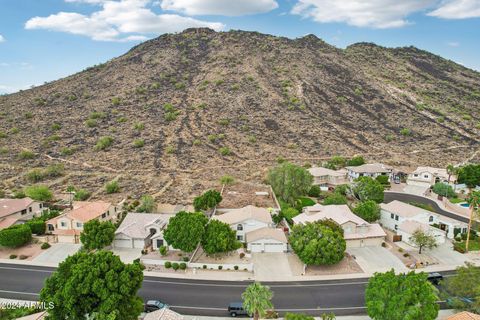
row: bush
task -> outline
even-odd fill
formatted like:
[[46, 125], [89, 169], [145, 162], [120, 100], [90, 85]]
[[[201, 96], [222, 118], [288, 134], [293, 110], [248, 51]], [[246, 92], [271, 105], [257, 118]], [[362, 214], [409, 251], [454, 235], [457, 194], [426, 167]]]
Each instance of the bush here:
[[434, 193], [441, 196], [448, 197], [448, 198], [456, 196], [456, 195], [453, 189], [450, 185], [444, 183], [436, 182], [432, 189]]
[[231, 152], [229, 148], [227, 147], [221, 147], [219, 150], [219, 151], [222, 156], [227, 156], [231, 154]]
[[144, 140], [142, 139], [136, 139], [135, 141], [134, 139], [133, 146], [136, 148], [140, 148], [144, 146], [145, 144]]
[[389, 179], [390, 178], [386, 175], [381, 175], [376, 177], [376, 180], [383, 185], [388, 185], [390, 184]]
[[352, 211], [358, 216], [370, 223], [379, 220], [381, 215], [381, 209], [380, 207], [375, 201], [371, 200], [366, 200], [368, 201], [363, 201], [359, 203], [356, 207], [354, 207]]
[[313, 185], [308, 192], [308, 196], [317, 198], [319, 197], [321, 193], [321, 189], [320, 188], [318, 185]]
[[234, 267], [234, 270], [238, 270], [239, 268], [236, 264]]
[[365, 161], [363, 157], [361, 156], [356, 156], [347, 161], [346, 165], [349, 166], [359, 166], [365, 164]]
[[109, 136], [107, 136], [99, 138], [94, 148], [97, 152], [98, 151], [104, 150], [108, 148], [112, 145], [114, 140], [113, 138]]
[[28, 258], [28, 256], [26, 255], [20, 255], [19, 258], [20, 260], [24, 260]]
[[179, 264], [175, 262], [173, 264], [172, 262], [172, 267], [175, 271], [179, 269]]
[[412, 132], [409, 128], [404, 128], [400, 130], [400, 134], [404, 136], [409, 136], [413, 133]]
[[84, 189], [80, 189], [75, 191], [74, 200], [77, 201], [84, 201], [90, 198], [91, 194], [90, 192]]
[[118, 193], [120, 189], [119, 185], [117, 180], [113, 180], [105, 185], [105, 189], [107, 194]]
[[164, 267], [168, 269], [172, 267], [172, 263], [170, 261], [166, 261], [168, 262], [165, 262]]
[[46, 242], [41, 245], [41, 249], [44, 250], [49, 248], [52, 246], [48, 243]]
[[23, 160], [27, 160], [35, 158], [35, 153], [29, 150], [25, 149], [21, 151], [18, 156], [19, 156], [19, 158]]
[[347, 200], [345, 196], [339, 193], [333, 193], [329, 195], [323, 200], [323, 205], [338, 205], [347, 204]]
[[187, 256], [183, 257], [182, 259], [184, 262], [188, 262], [189, 261], [189, 257], [185, 257]]
[[134, 129], [139, 131], [144, 130], [145, 126], [144, 124], [140, 122], [136, 122], [133, 127]]
[[34, 183], [41, 181], [45, 178], [45, 175], [43, 171], [39, 169], [31, 169], [26, 175], [27, 180]]
[[115, 97], [111, 99], [112, 105], [117, 106], [121, 103], [121, 99], [119, 97]]
[[50, 201], [53, 199], [53, 194], [47, 186], [41, 185], [36, 185], [34, 186], [30, 186], [25, 188], [25, 195], [33, 199], [34, 200], [41, 201], [45, 202]]
[[235, 180], [234, 179], [232, 176], [228, 175], [225, 175], [221, 177], [220, 182], [222, 184], [228, 185], [233, 184]]
[[162, 246], [159, 248], [159, 252], [162, 256], [166, 256], [168, 253], [168, 247], [166, 246]]
[[12, 253], [9, 257], [9, 259], [16, 259], [17, 257], [17, 255], [13, 254]]
[[207, 265], [203, 265], [202, 267], [203, 269], [207, 269]]
[[26, 222], [25, 224], [30, 228], [32, 234], [41, 235], [45, 234], [46, 228], [46, 224], [44, 220], [37, 218], [35, 218], [31, 220]]
[[185, 270], [187, 266], [186, 263], [183, 262], [179, 264], [179, 268], [182, 270]]
[[243, 259], [245, 257], [245, 253], [243, 252], [242, 251], [239, 255], [240, 259]]
[[97, 125], [97, 121], [94, 119], [89, 119], [85, 121], [85, 125], [90, 128], [92, 128], [96, 126]]
[[223, 266], [219, 265], [218, 268], [218, 270], [222, 270], [223, 268]]
[[52, 164], [54, 165], [50, 165], [44, 170], [45, 175], [52, 178], [62, 176], [64, 173], [64, 165], [62, 164]]
[[32, 233], [29, 227], [24, 224], [19, 225], [15, 225], [5, 229], [0, 230], [0, 246], [12, 248], [16, 248], [24, 245], [31, 241], [32, 237]]

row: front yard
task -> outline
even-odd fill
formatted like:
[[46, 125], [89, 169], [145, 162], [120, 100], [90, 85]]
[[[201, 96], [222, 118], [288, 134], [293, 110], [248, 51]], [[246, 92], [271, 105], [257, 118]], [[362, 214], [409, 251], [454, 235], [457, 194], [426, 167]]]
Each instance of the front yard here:
[[12, 248], [0, 247], [0, 259], [14, 259], [27, 260], [31, 260], [37, 256], [42, 253], [41, 244], [37, 243], [31, 243], [18, 248]]

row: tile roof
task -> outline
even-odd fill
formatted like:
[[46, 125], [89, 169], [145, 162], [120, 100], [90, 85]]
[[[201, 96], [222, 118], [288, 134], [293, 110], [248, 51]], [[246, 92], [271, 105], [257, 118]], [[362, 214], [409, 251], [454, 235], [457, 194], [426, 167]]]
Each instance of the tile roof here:
[[144, 239], [149, 236], [150, 233], [147, 227], [149, 225], [157, 225], [161, 228], [167, 224], [169, 219], [175, 215], [171, 214], [164, 214], [142, 213], [128, 213], [114, 234], [123, 234], [131, 238]]
[[170, 309], [165, 308], [149, 313], [147, 313], [143, 319], [144, 320], [183, 320], [184, 318], [183, 316], [177, 313]]
[[297, 216], [293, 218], [294, 223], [299, 223], [312, 222], [325, 219], [331, 219], [335, 221], [341, 225], [349, 221], [351, 221], [358, 225], [368, 223], [358, 216], [352, 213], [350, 209], [347, 205], [326, 205], [316, 204], [313, 206], [308, 206], [304, 208], [304, 212]]
[[[417, 167], [417, 169], [411, 173], [414, 174], [421, 174], [425, 172], [427, 172], [433, 175], [433, 176], [442, 178], [446, 180], [448, 179], [448, 173], [446, 169], [440, 168], [431, 167], [425, 166], [427, 167]], [[452, 181], [454, 181], [454, 175], [452, 175], [451, 178]]]
[[270, 224], [273, 223], [270, 212], [265, 208], [261, 208], [250, 205], [239, 209], [231, 210], [223, 214], [214, 216], [212, 219], [215, 219], [221, 221], [230, 225], [241, 222], [246, 220], [251, 219], [259, 221]]
[[347, 171], [343, 169], [339, 170], [332, 170], [327, 168], [321, 167], [313, 167], [307, 170], [313, 175], [311, 176], [346, 176]]
[[0, 220], [0, 230], [6, 228], [7, 228], [15, 224], [19, 219], [20, 218], [9, 217], [3, 218], [5, 219]]
[[354, 172], [363, 173], [384, 173], [392, 171], [393, 168], [389, 166], [379, 163], [373, 163], [371, 164], [366, 164], [358, 166], [353, 166], [345, 167], [348, 169]]
[[246, 239], [247, 243], [255, 241], [262, 239], [271, 239], [276, 240], [283, 243], [288, 243], [285, 233], [282, 229], [264, 227], [266, 228], [261, 228], [247, 233], [246, 235]]
[[28, 198], [18, 199], [0, 199], [0, 218], [19, 212], [25, 209], [34, 202], [32, 199], [27, 197]]
[[428, 224], [423, 223], [413, 220], [406, 220], [399, 225], [398, 228], [401, 231], [403, 231], [409, 234], [413, 234], [415, 231], [420, 230], [426, 232], [427, 232], [430, 228]]
[[388, 211], [388, 212], [396, 214], [402, 217], [413, 217], [419, 215], [428, 215], [435, 214], [429, 211], [397, 200], [395, 200], [387, 204], [381, 203], [380, 205], [381, 209]]
[[446, 319], [447, 320], [480, 320], [480, 315], [471, 313], [466, 311], [464, 311], [459, 313], [458, 313], [451, 316]]
[[103, 213], [107, 212], [112, 205], [111, 203], [98, 201], [97, 202], [77, 201], [73, 201], [73, 208], [58, 216], [47, 221], [47, 225], [49, 223], [53, 224], [60, 218], [65, 217], [83, 222], [85, 223], [96, 218], [100, 217]]

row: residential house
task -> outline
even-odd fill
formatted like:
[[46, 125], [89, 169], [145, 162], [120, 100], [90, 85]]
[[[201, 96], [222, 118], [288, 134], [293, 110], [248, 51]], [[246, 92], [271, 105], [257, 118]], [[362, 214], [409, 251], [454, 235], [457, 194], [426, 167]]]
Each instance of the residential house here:
[[348, 178], [352, 181], [360, 177], [366, 176], [370, 177], [375, 178], [382, 175], [386, 175], [391, 179], [392, 177], [393, 167], [388, 166], [380, 163], [373, 163], [369, 164], [366, 164], [358, 166], [350, 166], [346, 167]]
[[143, 320], [183, 320], [184, 318], [182, 315], [168, 308], [162, 308], [162, 309], [152, 312], [148, 313], [144, 316]]
[[348, 183], [347, 176], [347, 170], [343, 169], [337, 170], [332, 170], [327, 168], [319, 167], [313, 167], [308, 170], [313, 177], [314, 178], [313, 185], [317, 185], [321, 187], [334, 187], [339, 185]]
[[[409, 174], [407, 178], [407, 185], [417, 186], [427, 188], [429, 188], [438, 182], [449, 183], [449, 175], [446, 169], [430, 167], [418, 167], [417, 169]], [[450, 177], [450, 183], [454, 183], [456, 180], [456, 176], [452, 175]]]
[[331, 219], [340, 225], [344, 231], [344, 237], [346, 241], [347, 247], [380, 246], [384, 241], [386, 236], [385, 232], [379, 224], [369, 223], [351, 212], [350, 208], [346, 205], [326, 205], [316, 204], [313, 206], [308, 206], [304, 208], [302, 213], [293, 218], [294, 224], [305, 224], [309, 222], [314, 222], [322, 220]]
[[47, 221], [47, 232], [54, 235], [57, 242], [79, 243], [80, 234], [83, 230], [84, 224], [92, 220], [97, 219], [101, 221], [116, 220], [117, 207], [110, 203], [98, 201], [96, 202], [78, 201], [74, 201], [71, 208], [60, 215]]
[[116, 231], [113, 243], [113, 247], [122, 248], [133, 248], [144, 249], [151, 246], [156, 250], [160, 247], [166, 244], [163, 237], [163, 231], [168, 224], [170, 218], [174, 216], [174, 214], [133, 213], [128, 213]]
[[480, 315], [465, 311], [461, 311], [463, 312], [460, 312], [450, 316], [444, 320], [480, 320]]
[[16, 199], [0, 199], [0, 229], [6, 228], [15, 224], [20, 224], [25, 222], [37, 216], [41, 216], [46, 207], [44, 207], [43, 203], [35, 201], [27, 197], [28, 198]]
[[412, 246], [416, 246], [411, 239], [416, 231], [421, 231], [434, 237], [437, 244], [441, 244], [445, 242], [446, 232], [442, 230], [424, 223], [414, 220], [406, 220], [401, 222], [396, 233], [402, 236], [402, 241]]
[[[423, 230], [434, 230], [429, 227], [434, 227], [442, 231], [447, 238], [452, 239], [458, 233], [465, 233], [467, 230], [467, 224], [448, 217], [396, 200], [386, 204], [380, 204], [381, 208], [381, 217], [380, 221], [383, 226], [400, 234], [402, 234], [402, 241], [409, 242], [405, 237], [410, 237], [413, 232], [409, 234], [409, 231], [416, 231], [412, 228], [415, 224], [402, 224], [407, 221], [414, 221], [424, 225], [420, 227]], [[439, 244], [443, 242], [439, 236], [440, 232], [433, 232], [438, 239]]]
[[279, 234], [284, 232], [280, 229], [276, 229], [269, 210], [265, 208], [261, 208], [250, 205], [239, 209], [230, 210], [220, 215], [216, 215], [212, 219], [218, 220], [228, 224], [232, 229], [236, 231], [237, 239], [242, 242], [247, 243], [247, 248], [253, 252], [283, 252], [287, 250], [287, 243], [285, 235], [282, 236]]

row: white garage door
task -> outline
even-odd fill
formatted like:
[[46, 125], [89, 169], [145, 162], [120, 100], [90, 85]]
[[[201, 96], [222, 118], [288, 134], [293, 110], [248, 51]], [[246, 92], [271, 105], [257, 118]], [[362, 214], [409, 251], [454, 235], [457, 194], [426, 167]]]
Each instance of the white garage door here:
[[251, 252], [282, 252], [286, 251], [286, 244], [278, 242], [270, 242], [273, 240], [266, 239], [266, 240], [255, 242], [249, 244], [249, 248]]
[[263, 243], [252, 243], [248, 244], [250, 245], [250, 251], [253, 252], [262, 252], [263, 248], [264, 248]]
[[58, 235], [57, 238], [58, 242], [65, 243], [75, 243], [75, 238], [74, 236], [66, 235]]
[[115, 239], [114, 242], [114, 247], [121, 248], [132, 248], [132, 241], [129, 239]]
[[265, 243], [265, 252], [282, 252], [286, 251], [286, 245], [282, 243]]
[[134, 240], [134, 248], [143, 249], [144, 249], [145, 245], [145, 241], [142, 239], [138, 240]]

